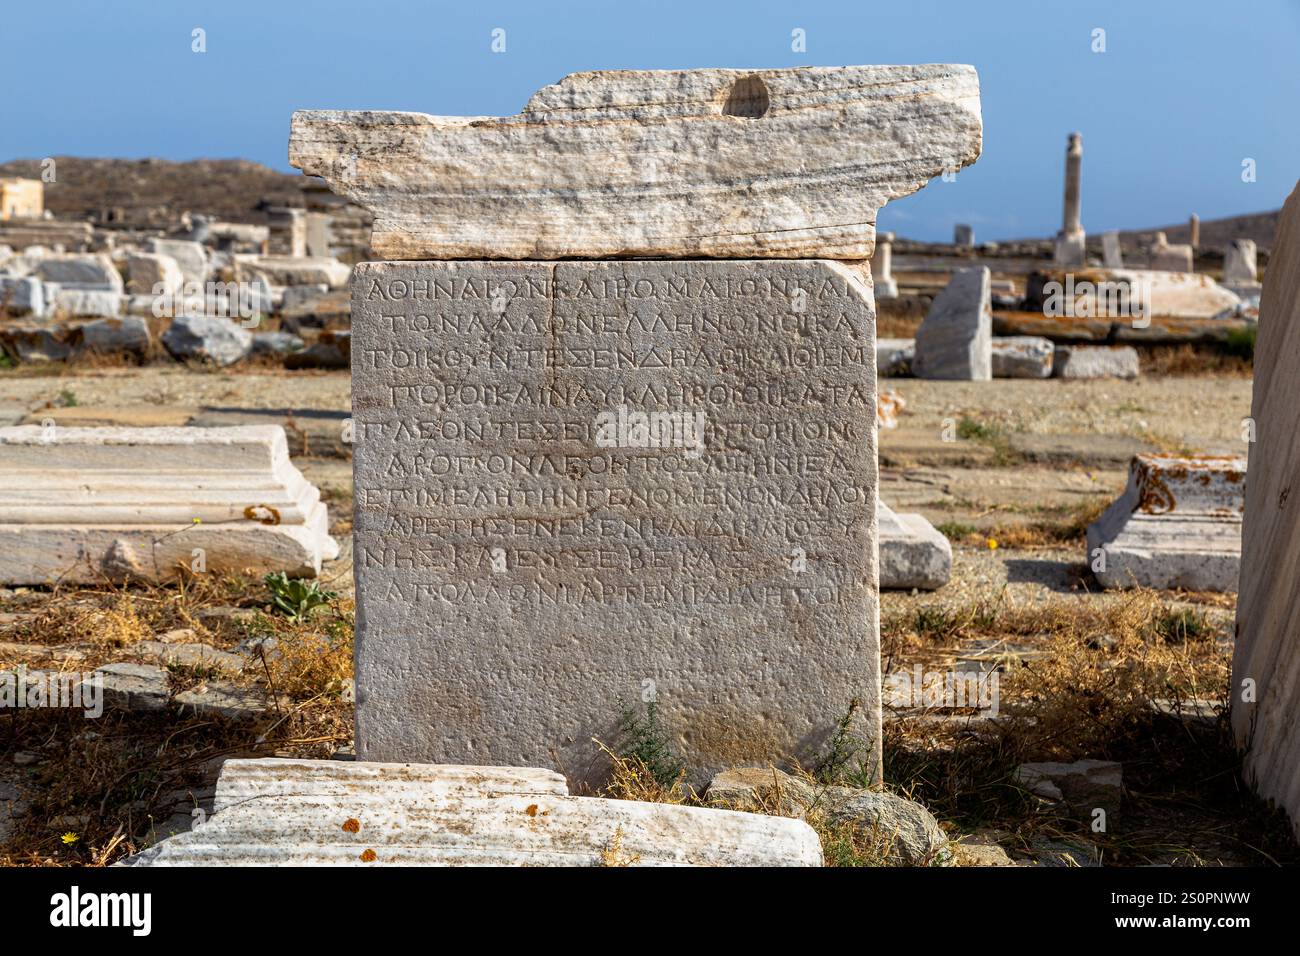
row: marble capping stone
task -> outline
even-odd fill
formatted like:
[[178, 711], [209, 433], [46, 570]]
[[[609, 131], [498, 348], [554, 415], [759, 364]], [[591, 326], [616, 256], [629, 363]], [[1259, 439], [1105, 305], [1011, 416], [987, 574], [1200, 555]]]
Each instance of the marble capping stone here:
[[[1249, 447], [1249, 468], [1246, 479], [1241, 564], [1232, 673], [1231, 721], [1237, 745], [1244, 751], [1243, 777], [1264, 797], [1285, 809], [1295, 835], [1300, 838], [1300, 683], [1300, 634], [1295, 625], [1298, 613], [1296, 582], [1300, 580], [1300, 499], [1295, 490], [1295, 477], [1300, 468], [1300, 374], [1294, 358], [1300, 351], [1300, 186], [1296, 187], [1283, 207], [1264, 283], [1255, 356], [1251, 415], [1257, 431]], [[1247, 680], [1253, 692], [1246, 698]]]
[[986, 381], [992, 379], [992, 326], [990, 269], [981, 266], [957, 270], [945, 287], [934, 300], [916, 335], [912, 371], [918, 378]]
[[869, 280], [838, 262], [813, 260], [591, 262], [371, 262], [358, 265], [353, 279], [354, 567], [357, 589], [357, 759], [547, 766], [585, 784], [600, 781], [605, 769], [591, 738], [615, 741], [620, 712], [653, 699], [675, 750], [702, 779], [727, 766], [805, 759], [822, 746], [855, 700], [861, 719], [855, 728], [871, 753], [879, 754], [880, 714], [877, 575], [874, 308]]
[[877, 212], [887, 202], [913, 193], [935, 177], [975, 162], [982, 140], [978, 76], [965, 65], [815, 67], [763, 70], [603, 71], [572, 74], [534, 94], [519, 115], [499, 118], [433, 116], [409, 111], [298, 111], [292, 116], [289, 163], [374, 213], [372, 248], [376, 258], [413, 260], [662, 257], [870, 259]]
[[0, 585], [101, 584], [107, 581], [170, 581], [201, 559], [206, 572], [283, 571], [294, 577], [318, 574], [322, 560], [337, 557], [338, 546], [328, 534], [328, 512], [317, 491], [290, 461], [285, 433], [280, 426], [194, 427], [75, 427], [50, 424], [0, 427]]

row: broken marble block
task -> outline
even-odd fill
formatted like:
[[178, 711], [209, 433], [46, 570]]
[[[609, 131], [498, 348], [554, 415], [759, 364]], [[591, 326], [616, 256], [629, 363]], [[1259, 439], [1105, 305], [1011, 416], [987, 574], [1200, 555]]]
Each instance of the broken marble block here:
[[52, 255], [42, 258], [35, 267], [35, 274], [45, 282], [56, 284], [63, 290], [105, 291], [121, 295], [124, 291], [124, 282], [107, 253], [73, 255]]
[[1245, 457], [1139, 455], [1132, 460], [1126, 491], [1087, 529], [1088, 561], [1098, 582], [1105, 588], [1143, 587], [1205, 591], [1236, 592], [1238, 585], [1246, 470]]
[[1072, 346], [1062, 345], [1055, 348], [1052, 373], [1053, 377], [1068, 379], [1086, 379], [1109, 378], [1134, 379], [1139, 375], [1139, 359], [1136, 349], [1131, 346]]
[[548, 770], [517, 767], [468, 766], [281, 759], [227, 760], [218, 776], [212, 816], [189, 832], [172, 836], [121, 863], [131, 866], [821, 866], [823, 853], [816, 832], [802, 820], [714, 808], [571, 796], [564, 777]]
[[120, 428], [65, 427], [51, 424], [0, 428], [0, 584], [86, 584], [127, 580], [164, 581], [188, 571], [282, 571], [295, 576], [312, 576], [320, 571], [321, 561], [337, 556], [337, 544], [328, 536], [328, 514], [318, 492], [290, 461], [284, 432], [280, 426]]
[[153, 340], [147, 321], [140, 316], [127, 316], [119, 318], [104, 318], [86, 323], [80, 327], [82, 339], [81, 347], [86, 350], [102, 354], [130, 354], [141, 358], [150, 352]]
[[41, 279], [31, 276], [20, 276], [0, 275], [0, 313], [9, 316], [31, 316], [35, 318], [43, 318], [52, 305], [52, 290], [47, 290]]
[[663, 257], [868, 259], [872, 255], [877, 212], [887, 201], [914, 193], [934, 177], [976, 161], [982, 137], [978, 77], [970, 65], [814, 67], [763, 70], [603, 71], [572, 74], [534, 94], [519, 115], [501, 118], [432, 116], [409, 111], [299, 111], [292, 117], [289, 162], [375, 214], [372, 245], [377, 258], [408, 259]]
[[253, 347], [253, 334], [238, 322], [220, 316], [200, 315], [183, 315], [176, 318], [161, 336], [160, 340], [169, 353], [179, 360], [191, 360], [227, 366], [239, 361], [249, 354]]
[[1049, 378], [1052, 374], [1055, 347], [1051, 339], [1035, 336], [993, 337], [991, 349], [992, 374], [994, 378]]
[[912, 372], [920, 378], [985, 381], [992, 379], [992, 325], [990, 271], [986, 266], [957, 270], [946, 287], [934, 300], [916, 335]]
[[934, 590], [946, 584], [951, 576], [952, 551], [950, 541], [921, 515], [913, 513], [898, 514], [882, 501], [877, 499], [880, 581], [880, 589], [905, 589]]

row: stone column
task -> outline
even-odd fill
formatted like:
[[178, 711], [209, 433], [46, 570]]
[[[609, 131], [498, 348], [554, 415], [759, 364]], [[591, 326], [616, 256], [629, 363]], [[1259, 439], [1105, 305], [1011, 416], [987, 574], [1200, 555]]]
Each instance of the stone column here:
[[[762, 71], [599, 72], [573, 75], [535, 94], [521, 116], [473, 122], [411, 113], [309, 112], [294, 114], [289, 160], [375, 214], [374, 250], [392, 261], [360, 263], [353, 276], [354, 543], [357, 604], [356, 743], [358, 759], [556, 767], [575, 782], [599, 784], [605, 769], [592, 737], [616, 744], [621, 716], [645, 717], [648, 704], [695, 782], [720, 768], [811, 759], [846, 715], [878, 774], [881, 726], [877, 587], [875, 313], [871, 287], [844, 261], [870, 258], [879, 207], [979, 155], [978, 82], [971, 67], [926, 66]], [[736, 194], [736, 181], [766, 184], [753, 195]]]
[[875, 295], [879, 298], [892, 298], [898, 295], [897, 283], [892, 276], [892, 246], [895, 236], [892, 232], [877, 233], [875, 252], [871, 260], [871, 271]]
[[974, 246], [974, 233], [972, 225], [961, 223], [954, 225], [954, 244], [960, 248], [970, 248]]
[[1070, 133], [1066, 154], [1063, 219], [1063, 226], [1056, 243], [1056, 263], [1062, 266], [1082, 266], [1085, 261], [1085, 234], [1081, 224], [1081, 165], [1083, 152], [1081, 133]]
[[1194, 250], [1199, 247], [1200, 241], [1200, 224], [1199, 215], [1192, 213], [1189, 219], [1189, 243]]

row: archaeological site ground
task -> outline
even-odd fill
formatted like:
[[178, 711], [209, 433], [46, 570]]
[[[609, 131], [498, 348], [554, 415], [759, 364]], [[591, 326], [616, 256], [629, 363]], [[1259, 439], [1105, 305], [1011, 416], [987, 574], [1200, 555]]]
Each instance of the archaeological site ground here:
[[[7, 13], [24, 79], [0, 98], [11, 118], [0, 156], [0, 879], [32, 925], [166, 936], [185, 923], [177, 895], [202, 873], [211, 892], [252, 893], [271, 867], [297, 867], [284, 891], [354, 894], [336, 868], [485, 867], [829, 867], [884, 909], [962, 898], [982, 912], [1016, 895], [1043, 928], [1170, 928], [1222, 934], [1268, 923], [1300, 845], [1300, 242], [1300, 132], [1283, 118], [1296, 99], [1300, 17], [1282, 0], [1237, 12], [1213, 3], [960, 5], [670, 4], [649, 25], [646, 10], [504, 3], [473, 11], [412, 3], [188, 11], [140, 0], [107, 9], [66, 1], [69, 65], [45, 81], [35, 51], [64, 40], [50, 19]], [[93, 66], [95, 42], [153, 66]]]

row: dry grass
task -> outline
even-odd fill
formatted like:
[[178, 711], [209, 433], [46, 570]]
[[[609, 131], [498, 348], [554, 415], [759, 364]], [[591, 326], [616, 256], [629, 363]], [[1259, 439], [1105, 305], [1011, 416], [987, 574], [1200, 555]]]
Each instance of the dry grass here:
[[[1026, 608], [982, 604], [956, 609], [934, 607], [881, 622], [887, 669], [920, 660], [937, 669], [955, 651], [977, 639], [995, 638], [1031, 651], [1018, 665], [1012, 657], [1000, 675], [1000, 721], [893, 721], [886, 723], [886, 778], [895, 788], [916, 792], [939, 817], [966, 831], [996, 826], [1004, 835], [1003, 846], [1029, 850], [1047, 840], [1066, 840], [1103, 860], [1122, 865], [1148, 864], [1263, 863], [1300, 859], [1287, 827], [1240, 784], [1240, 764], [1226, 720], [1231, 658], [1226, 646], [1233, 620], [1222, 603], [1194, 605], [1149, 591], [1135, 591], [1105, 602], [1083, 597]], [[1015, 768], [1026, 761], [1114, 759], [1124, 764], [1125, 790], [1122, 823], [1109, 834], [1092, 834], [1084, 823], [1042, 805], [1014, 781]], [[1180, 710], [1192, 702], [1211, 702], [1218, 717], [1172, 717], [1155, 706], [1157, 700]]]
[[1153, 377], [1184, 377], [1207, 375], [1250, 379], [1253, 375], [1253, 361], [1248, 357], [1232, 353], [1221, 346], [1209, 344], [1184, 344], [1144, 347], [1140, 353], [1142, 374]]
[[[4, 636], [14, 644], [76, 644], [86, 656], [74, 665], [81, 671], [130, 655], [131, 643], [177, 627], [192, 627], [199, 640], [231, 651], [238, 642], [257, 638], [267, 650], [237, 681], [266, 688], [285, 702], [253, 722], [211, 716], [129, 712], [107, 707], [99, 719], [88, 720], [75, 710], [18, 710], [0, 719], [0, 765], [9, 765], [17, 752], [35, 753], [40, 759], [20, 781], [30, 804], [8, 844], [0, 847], [0, 865], [108, 865], [155, 840], [153, 829], [174, 814], [178, 793], [208, 794], [221, 761], [233, 756], [329, 757], [352, 737], [352, 708], [344, 687], [352, 672], [353, 602], [338, 598], [301, 622], [259, 611], [250, 616], [201, 616], [204, 610], [222, 607], [264, 608], [270, 595], [256, 578], [198, 576], [172, 588], [119, 588], [18, 592], [0, 610], [34, 613], [36, 617], [13, 626]], [[172, 691], [209, 676], [174, 667], [170, 675]]]
[[994, 522], [977, 527], [963, 522], [945, 522], [935, 526], [954, 543], [975, 547], [988, 547], [991, 540], [998, 547], [1025, 549], [1082, 545], [1086, 539], [1087, 526], [1097, 520], [1110, 502], [1107, 497], [1099, 497], [1073, 510], [1064, 512], [1054, 517], [1043, 517], [1017, 522]]

